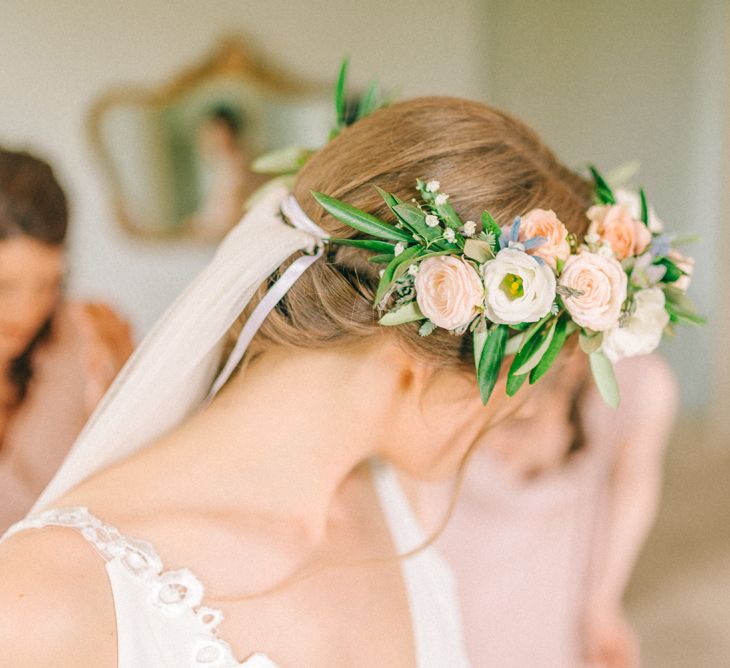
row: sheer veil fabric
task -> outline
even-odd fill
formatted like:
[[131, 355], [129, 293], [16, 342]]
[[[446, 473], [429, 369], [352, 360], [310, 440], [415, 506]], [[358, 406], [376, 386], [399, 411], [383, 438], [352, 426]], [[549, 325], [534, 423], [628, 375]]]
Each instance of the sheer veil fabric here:
[[[289, 257], [299, 251], [316, 254], [319, 240], [312, 229], [298, 229], [284, 222], [280, 211], [289, 194], [286, 188], [277, 188], [269, 193], [250, 210], [224, 240], [210, 263], [169, 308], [147, 336], [117, 378], [75, 442], [63, 464], [30, 511], [34, 515], [92, 474], [134, 453], [178, 424], [195, 411], [208, 397], [220, 363], [225, 335], [248, 304], [258, 287]], [[315, 260], [317, 254], [301, 257], [305, 264]], [[239, 345], [237, 352], [240, 356], [246, 348]], [[299, 264], [300, 274], [306, 266]]]

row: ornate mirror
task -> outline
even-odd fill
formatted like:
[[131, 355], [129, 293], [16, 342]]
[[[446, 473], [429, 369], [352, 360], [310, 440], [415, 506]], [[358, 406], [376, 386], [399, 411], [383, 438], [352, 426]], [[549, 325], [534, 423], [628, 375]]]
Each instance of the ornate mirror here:
[[90, 129], [93, 146], [108, 179], [117, 218], [128, 233], [151, 239], [189, 238], [216, 242], [240, 218], [244, 201], [267, 178], [250, 170], [251, 160], [265, 152], [291, 145], [318, 147], [324, 143], [333, 118], [328, 88], [303, 83], [265, 66], [252, 56], [240, 39], [227, 39], [204, 61], [155, 90], [127, 86], [104, 94], [90, 111]]

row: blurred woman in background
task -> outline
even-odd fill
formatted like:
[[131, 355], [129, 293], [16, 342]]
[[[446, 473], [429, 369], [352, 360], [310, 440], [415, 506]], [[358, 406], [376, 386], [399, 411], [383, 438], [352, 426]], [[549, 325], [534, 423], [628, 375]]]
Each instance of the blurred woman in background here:
[[63, 299], [62, 288], [66, 268], [64, 244], [68, 220], [67, 200], [49, 165], [26, 153], [0, 149], [0, 363], [2, 370], [0, 377], [0, 531], [24, 515], [52, 476], [98, 401], [131, 352], [132, 344], [129, 326], [106, 305], [73, 303]]

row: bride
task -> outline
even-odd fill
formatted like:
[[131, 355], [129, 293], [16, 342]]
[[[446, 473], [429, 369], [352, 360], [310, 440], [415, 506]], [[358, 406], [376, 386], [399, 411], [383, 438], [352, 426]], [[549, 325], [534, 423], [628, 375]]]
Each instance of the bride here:
[[[319, 190], [384, 220], [390, 214], [373, 185], [410, 200], [419, 177], [438, 178], [463, 220], [477, 220], [485, 205], [502, 224], [535, 207], [556, 211], [570, 232], [585, 234], [585, 182], [565, 168], [528, 128], [509, 116], [481, 104], [450, 98], [423, 98], [396, 104], [355, 123], [311, 159], [298, 176], [293, 197], [274, 189], [224, 241], [215, 259], [163, 318], [122, 373], [30, 517], [10, 530], [0, 548], [0, 654], [3, 664], [19, 668], [43, 665], [145, 667], [385, 666], [466, 667], [453, 579], [417, 523], [396, 480], [398, 471], [422, 480], [452, 477], [471, 450], [532, 395], [529, 386], [513, 399], [505, 398], [506, 372], [493, 377], [496, 387], [485, 407], [475, 381], [472, 337], [435, 326], [429, 337], [418, 322], [383, 328], [373, 307], [381, 274], [362, 246], [321, 242], [324, 237], [365, 240], [363, 235], [324, 212], [310, 193]], [[516, 301], [529, 292], [526, 280], [509, 273], [503, 294]], [[529, 270], [544, 276], [545, 263], [534, 261]], [[439, 184], [432, 180], [423, 191], [434, 194]], [[335, 214], [334, 200], [317, 196]], [[443, 208], [447, 196], [436, 196], [434, 206]]]

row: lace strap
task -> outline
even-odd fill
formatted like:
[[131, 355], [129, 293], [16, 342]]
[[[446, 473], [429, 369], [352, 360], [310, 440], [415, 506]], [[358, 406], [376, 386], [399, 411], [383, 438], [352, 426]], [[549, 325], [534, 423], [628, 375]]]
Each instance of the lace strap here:
[[151, 544], [143, 540], [133, 539], [123, 535], [114, 527], [105, 523], [90, 513], [86, 507], [70, 507], [49, 509], [20, 521], [11, 526], [0, 539], [0, 542], [24, 530], [31, 529], [39, 529], [51, 526], [71, 528], [75, 529], [92, 545], [106, 562], [118, 557], [128, 569], [137, 576], [146, 577], [159, 575], [162, 570], [162, 562]]

